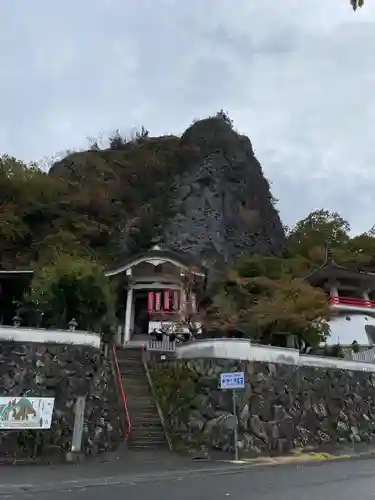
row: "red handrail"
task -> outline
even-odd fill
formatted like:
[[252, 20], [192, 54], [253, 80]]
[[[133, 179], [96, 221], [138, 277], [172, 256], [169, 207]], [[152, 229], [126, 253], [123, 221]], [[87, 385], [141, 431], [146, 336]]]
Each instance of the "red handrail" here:
[[120, 388], [121, 396], [124, 407], [127, 424], [127, 429], [124, 436], [124, 441], [128, 441], [131, 431], [131, 421], [130, 416], [127, 405], [127, 401], [124, 389], [123, 381], [119, 364], [117, 356], [115, 347], [113, 346], [112, 348], [115, 365], [117, 380]]
[[357, 306], [367, 308], [375, 308], [375, 301], [371, 300], [362, 299], [362, 298], [334, 296], [335, 297], [330, 297], [330, 298], [329, 302], [334, 305], [341, 305]]

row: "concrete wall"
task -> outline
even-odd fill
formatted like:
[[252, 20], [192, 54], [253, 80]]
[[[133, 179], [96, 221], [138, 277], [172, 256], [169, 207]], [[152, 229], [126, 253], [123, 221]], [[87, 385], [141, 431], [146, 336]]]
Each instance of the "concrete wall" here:
[[101, 344], [101, 340], [99, 335], [91, 332], [75, 330], [74, 331], [66, 330], [52, 330], [39, 328], [23, 327], [16, 327], [0, 325], [0, 342], [3, 341], [28, 342], [62, 344], [68, 344], [84, 346], [90, 346], [95, 348], [99, 348]]
[[239, 424], [239, 442], [241, 456], [282, 453], [298, 447], [312, 446], [317, 447], [331, 443], [348, 443], [371, 442], [375, 437], [375, 375], [373, 371], [349, 370], [283, 363], [222, 359], [182, 359], [154, 362], [152, 366], [153, 378], [173, 443], [176, 448], [217, 450], [233, 453], [234, 449], [233, 431], [236, 421], [233, 411], [231, 391], [219, 390], [220, 372], [245, 371], [246, 389], [237, 391], [237, 412]]
[[302, 355], [295, 349], [274, 347], [254, 344], [248, 339], [206, 339], [180, 345], [176, 349], [176, 357], [179, 359], [191, 359], [202, 358], [254, 361], [301, 366], [306, 366], [326, 368], [334, 368], [348, 370], [375, 372], [375, 364], [356, 361], [343, 360], [336, 358]]

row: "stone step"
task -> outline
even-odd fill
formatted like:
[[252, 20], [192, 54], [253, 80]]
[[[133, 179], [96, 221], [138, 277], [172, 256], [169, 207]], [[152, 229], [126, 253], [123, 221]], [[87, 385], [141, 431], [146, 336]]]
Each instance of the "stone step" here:
[[133, 421], [134, 423], [139, 422], [149, 422], [153, 420], [156, 421], [160, 421], [160, 419], [156, 410], [148, 412], [134, 411], [134, 409], [129, 409], [130, 417]]
[[147, 380], [146, 376], [144, 372], [137, 372], [137, 373], [129, 371], [130, 370], [123, 370], [120, 372], [124, 380], [125, 379], [131, 379], [135, 381], [143, 381], [147, 382]]
[[128, 405], [128, 409], [130, 413], [132, 413], [138, 417], [140, 418], [144, 416], [147, 417], [153, 416], [158, 416], [157, 408], [155, 407], [137, 407], [130, 405]]
[[144, 368], [143, 362], [140, 360], [124, 358], [119, 358], [121, 359], [118, 359], [120, 367], [121, 365], [125, 365], [137, 367], [141, 367]]
[[129, 389], [136, 390], [141, 390], [148, 389], [148, 391], [150, 391], [150, 387], [146, 379], [135, 379], [131, 377], [124, 377], [122, 378], [123, 382], [125, 388], [125, 384]]
[[154, 401], [152, 396], [149, 392], [149, 390], [145, 390], [141, 391], [141, 390], [128, 389], [124, 386], [125, 397], [126, 396], [128, 400], [141, 401]]
[[131, 375], [126, 374], [122, 374], [122, 379], [123, 383], [128, 385], [128, 387], [134, 387], [132, 388], [138, 387], [142, 389], [143, 388], [149, 388], [149, 385], [146, 378], [143, 376], [135, 377]]
[[141, 357], [142, 356], [133, 356], [119, 355], [121, 356], [117, 356], [117, 358], [119, 362], [123, 361], [136, 363], [140, 365], [143, 365], [143, 361]]
[[157, 426], [161, 429], [162, 429], [162, 425], [161, 424], [160, 419], [148, 420], [132, 419], [134, 420], [131, 420], [132, 426], [132, 428], [139, 428], [146, 429]]
[[132, 396], [140, 395], [142, 397], [151, 396], [149, 386], [147, 385], [134, 384], [133, 381], [129, 380], [124, 380], [123, 383], [125, 392]]
[[120, 372], [127, 372], [135, 374], [141, 374], [145, 375], [145, 372], [143, 367], [137, 366], [131, 366], [127, 364], [120, 364]]
[[132, 374], [128, 372], [125, 372], [121, 373], [124, 384], [126, 382], [131, 382], [135, 387], [135, 385], [148, 386], [148, 383], [146, 378], [144, 374]]
[[147, 437], [151, 438], [156, 437], [164, 437], [164, 433], [163, 430], [156, 429], [154, 430], [150, 430], [146, 431], [137, 429], [132, 429], [131, 434], [134, 437]]
[[163, 443], [159, 442], [161, 443], [149, 443], [145, 444], [141, 443], [130, 443], [130, 448], [136, 450], [154, 450], [152, 449], [158, 450], [162, 448], [166, 448], [166, 444], [165, 442]]
[[127, 406], [129, 411], [140, 416], [143, 415], [153, 415], [151, 414], [157, 415], [157, 408], [153, 400], [149, 399], [147, 401], [131, 399], [132, 400], [128, 399], [127, 402]]
[[130, 421], [132, 422], [132, 427], [137, 428], [146, 428], [158, 426], [159, 428], [163, 428], [160, 420], [158, 417], [153, 419], [154, 420], [149, 419], [139, 418], [134, 418]]
[[135, 404], [135, 402], [128, 403], [128, 409], [129, 411], [135, 413], [133, 414], [144, 415], [142, 414], [148, 415], [153, 414], [157, 414], [157, 408], [152, 402], [141, 404]]
[[146, 432], [156, 430], [163, 432], [163, 428], [160, 423], [160, 421], [148, 422], [134, 422], [133, 420], [132, 426], [132, 430]]

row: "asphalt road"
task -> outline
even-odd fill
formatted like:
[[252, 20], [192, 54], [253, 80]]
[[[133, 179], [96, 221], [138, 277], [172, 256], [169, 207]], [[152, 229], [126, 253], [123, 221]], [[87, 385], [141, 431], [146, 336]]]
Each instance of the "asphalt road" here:
[[[28, 486], [21, 487], [16, 484], [6, 484], [2, 481], [0, 485], [0, 499], [19, 500], [88, 500], [149, 500], [218, 500], [222, 499], [243, 500], [255, 499], [268, 500], [366, 500], [375, 498], [375, 459], [359, 459], [325, 462], [318, 464], [258, 467], [240, 469], [227, 466], [205, 465], [200, 468], [160, 472], [126, 473], [119, 473], [113, 476], [80, 478], [48, 482], [48, 477], [43, 481], [30, 482]], [[23, 474], [20, 466], [19, 471], [20, 484]], [[35, 467], [34, 474], [43, 473]]]

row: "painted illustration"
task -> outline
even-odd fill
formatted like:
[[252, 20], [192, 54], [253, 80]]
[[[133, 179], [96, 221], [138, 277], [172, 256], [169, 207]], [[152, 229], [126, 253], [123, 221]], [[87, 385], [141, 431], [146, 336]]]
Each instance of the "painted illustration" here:
[[52, 416], [54, 405], [54, 398], [5, 397], [0, 397], [0, 428], [7, 429], [21, 429], [26, 428], [33, 429], [45, 429], [50, 428], [52, 420]]

